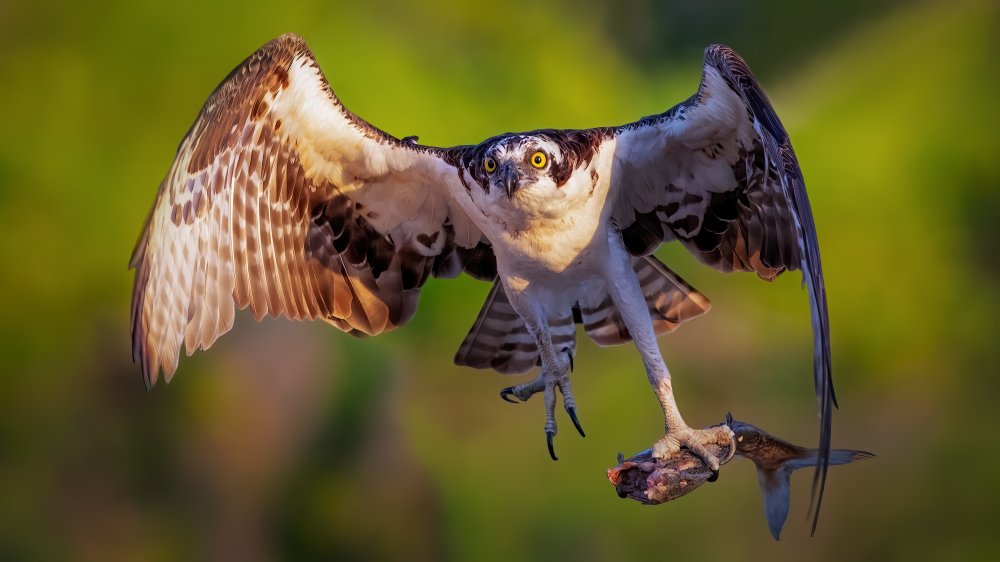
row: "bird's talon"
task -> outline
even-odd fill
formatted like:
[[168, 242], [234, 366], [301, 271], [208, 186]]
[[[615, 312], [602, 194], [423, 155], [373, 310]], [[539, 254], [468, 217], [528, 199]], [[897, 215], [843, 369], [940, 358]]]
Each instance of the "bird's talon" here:
[[574, 361], [572, 352], [569, 347], [565, 347], [562, 351], [567, 354], [569, 362], [569, 371], [573, 373], [574, 367]]
[[514, 400], [509, 397], [514, 395], [513, 387], [506, 387], [500, 391], [500, 398], [503, 400], [513, 404], [518, 404], [519, 402], [518, 400]]
[[573, 407], [567, 407], [566, 410], [574, 425], [581, 436], [582, 437], [587, 437], [580, 423], [576, 414], [576, 409]]
[[718, 479], [720, 472], [718, 469], [714, 469], [716, 470], [712, 470], [712, 474], [707, 479], [708, 482], [714, 482]]
[[556, 433], [552, 431], [546, 431], [546, 436], [548, 449], [550, 456], [552, 460], [557, 461], [558, 459], [555, 454], [554, 451], [553, 439]]

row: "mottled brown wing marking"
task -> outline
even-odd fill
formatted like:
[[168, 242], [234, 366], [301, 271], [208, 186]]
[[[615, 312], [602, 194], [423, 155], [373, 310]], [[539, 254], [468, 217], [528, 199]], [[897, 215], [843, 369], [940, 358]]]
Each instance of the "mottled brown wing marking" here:
[[737, 189], [719, 193], [708, 193], [708, 203], [696, 234], [690, 236], [686, 235], [691, 229], [678, 219], [668, 223], [684, 243], [697, 249], [703, 261], [723, 271], [755, 271], [762, 279], [771, 280], [786, 269], [798, 269], [797, 248], [794, 242], [798, 234], [782, 194], [773, 190], [774, 185], [781, 185], [773, 167], [766, 166], [761, 143], [755, 139], [751, 151], [740, 149], [739, 160], [732, 166]]
[[644, 256], [652, 253], [663, 243], [668, 236], [673, 237], [669, 230], [664, 230], [661, 218], [655, 210], [647, 213], [636, 213], [635, 220], [632, 224], [621, 230], [624, 243], [631, 254], [638, 256]]
[[459, 178], [444, 156], [461, 157], [462, 149], [437, 149], [395, 139], [344, 109], [326, 82], [303, 40], [288, 34], [265, 45], [235, 69], [211, 95], [178, 150], [177, 157], [161, 186], [129, 265], [136, 269], [132, 308], [133, 352], [150, 386], [162, 370], [168, 379], [174, 373], [182, 343], [189, 353], [206, 348], [232, 326], [235, 308], [250, 308], [256, 318], [276, 314], [295, 319], [321, 318], [354, 335], [374, 335], [405, 323], [415, 311], [419, 288], [434, 271], [452, 277], [464, 269], [468, 257], [473, 275], [495, 277], [495, 259], [478, 230], [449, 198]]
[[290, 38], [284, 37], [272, 42], [255, 52], [229, 74], [209, 97], [187, 137], [195, 137], [200, 140], [195, 144], [187, 172], [194, 173], [209, 167], [222, 150], [237, 143], [238, 136], [241, 144], [246, 144], [252, 129], [242, 127], [246, 118], [257, 121], [268, 109], [268, 98], [288, 86], [288, 67], [296, 56], [309, 52]]
[[491, 246], [485, 242], [481, 242], [471, 249], [456, 246], [455, 251], [458, 255], [464, 264], [465, 270], [468, 274], [477, 279], [487, 281], [496, 278], [497, 274], [497, 268], [496, 259]]

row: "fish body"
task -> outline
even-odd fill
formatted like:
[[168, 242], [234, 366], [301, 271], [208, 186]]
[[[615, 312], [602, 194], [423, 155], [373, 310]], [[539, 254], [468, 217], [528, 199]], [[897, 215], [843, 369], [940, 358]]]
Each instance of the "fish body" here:
[[[728, 415], [725, 423], [734, 433], [736, 450], [732, 452], [721, 446], [714, 452], [721, 460], [737, 456], [751, 460], [757, 469], [758, 481], [763, 496], [765, 513], [772, 536], [778, 539], [789, 510], [791, 472], [797, 469], [817, 465], [817, 449], [801, 447], [778, 438], [751, 424], [734, 420]], [[608, 477], [621, 497], [633, 499], [645, 504], [659, 504], [686, 495], [705, 482], [714, 480], [712, 471], [696, 456], [685, 449], [665, 463], [654, 460], [648, 449], [626, 459], [620, 453], [618, 466], [608, 470]], [[831, 451], [829, 465], [838, 465], [874, 457], [874, 453], [858, 450], [835, 449]]]

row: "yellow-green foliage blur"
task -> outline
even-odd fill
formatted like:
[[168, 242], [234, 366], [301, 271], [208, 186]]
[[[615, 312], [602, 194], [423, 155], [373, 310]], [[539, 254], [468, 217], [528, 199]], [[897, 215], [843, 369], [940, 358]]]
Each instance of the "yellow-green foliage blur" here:
[[[1000, 394], [997, 323], [1000, 312], [999, 10], [995, 1], [749, 2], [658, 3], [646, 1], [477, 4], [434, 0], [402, 5], [377, 0], [363, 7], [248, 0], [225, 6], [192, 0], [71, 2], [11, 0], [0, 3], [0, 300], [0, 560], [483, 560], [996, 559], [1000, 550], [996, 403]], [[130, 355], [128, 258], [161, 178], [204, 99], [233, 66], [269, 39], [290, 30], [305, 36], [337, 94], [356, 113], [396, 136], [419, 134], [426, 145], [470, 144], [504, 131], [621, 124], [668, 108], [696, 91], [704, 45], [725, 42], [743, 54], [770, 95], [791, 136], [805, 174], [819, 232], [830, 303], [835, 382], [841, 406], [834, 419], [834, 446], [874, 450], [874, 461], [832, 468], [818, 534], [810, 540], [806, 518], [811, 471], [793, 477], [791, 516], [779, 543], [768, 535], [752, 466], [743, 460], [725, 466], [720, 481], [676, 502], [651, 508], [618, 499], [604, 477], [616, 454], [644, 449], [660, 435], [662, 419], [634, 348], [580, 345], [573, 380], [587, 439], [577, 437], [561, 410], [556, 463], [545, 452], [541, 400], [512, 407], [496, 394], [519, 379], [452, 366], [451, 360], [489, 287], [468, 278], [427, 283], [415, 321], [393, 334], [359, 341], [321, 323], [253, 322], [247, 313], [209, 352], [182, 359], [174, 381], [146, 392]], [[682, 411], [693, 426], [719, 422], [727, 411], [792, 441], [813, 445], [818, 434], [807, 301], [796, 272], [767, 285], [751, 275], [722, 276], [674, 246], [659, 255], [714, 302], [713, 311], [661, 340]]]

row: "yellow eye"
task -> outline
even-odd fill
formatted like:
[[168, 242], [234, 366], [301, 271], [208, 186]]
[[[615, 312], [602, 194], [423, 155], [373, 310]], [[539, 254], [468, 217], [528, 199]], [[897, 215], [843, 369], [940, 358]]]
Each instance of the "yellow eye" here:
[[496, 168], [496, 161], [492, 158], [486, 158], [484, 161], [484, 168], [487, 173], [492, 173]]
[[531, 157], [530, 161], [532, 165], [536, 168], [542, 168], [546, 165], [547, 159], [544, 153], [540, 151], [536, 151]]

